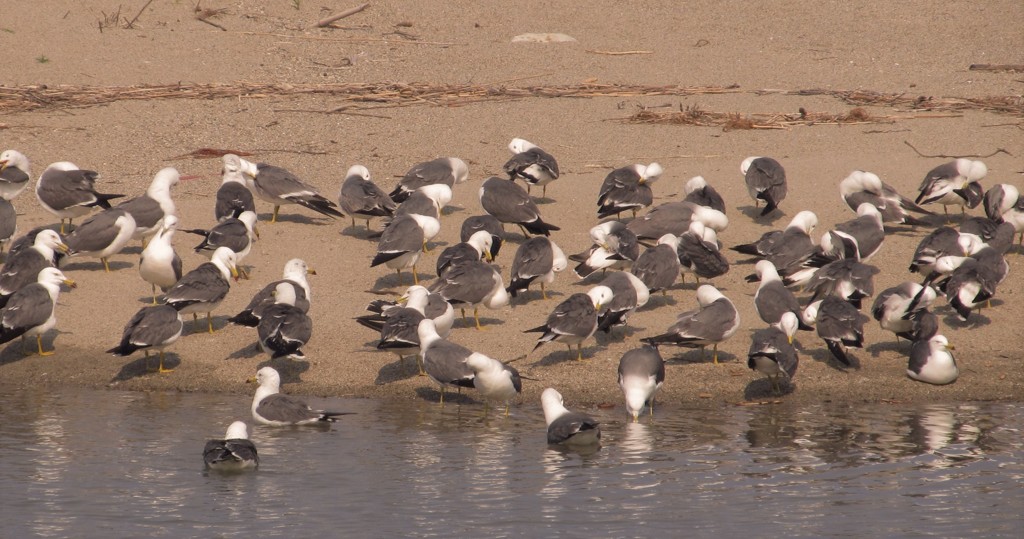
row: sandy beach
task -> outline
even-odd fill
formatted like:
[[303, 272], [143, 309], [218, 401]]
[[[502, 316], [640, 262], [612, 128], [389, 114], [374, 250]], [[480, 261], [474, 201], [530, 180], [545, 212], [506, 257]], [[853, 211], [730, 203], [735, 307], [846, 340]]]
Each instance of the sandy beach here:
[[[208, 228], [214, 223], [213, 197], [219, 185], [220, 160], [182, 157], [203, 148], [243, 151], [249, 159], [286, 167], [334, 201], [348, 166], [361, 163], [387, 192], [415, 162], [455, 155], [470, 164], [470, 180], [457, 186], [433, 248], [420, 262], [420, 278], [430, 281], [437, 254], [457, 241], [462, 219], [481, 213], [477, 192], [483, 179], [500, 174], [513, 136], [534, 141], [557, 157], [562, 174], [539, 203], [544, 219], [562, 228], [551, 237], [568, 254], [588, 248], [599, 185], [612, 168], [658, 161], [666, 171], [654, 186], [655, 204], [680, 199], [686, 180], [700, 174], [726, 199], [729, 227], [718, 236], [727, 247], [750, 242], [808, 208], [820, 217], [816, 236], [854, 215], [840, 199], [837, 184], [853, 170], [870, 170], [912, 199], [927, 170], [961, 155], [982, 159], [990, 170], [982, 185], [1022, 184], [1024, 74], [1013, 70], [970, 70], [972, 64], [1021, 64], [1024, 6], [1020, 1], [823, 4], [782, 0], [728, 10], [713, 2], [567, 3], [542, 8], [532, 2], [378, 2], [326, 29], [315, 22], [356, 5], [250, 1], [192, 2], [115, 3], [63, 0], [6, 11], [0, 23], [6, 65], [0, 93], [0, 149], [16, 148], [32, 160], [32, 185], [49, 162], [70, 161], [101, 173], [98, 191], [137, 196], [162, 166], [203, 177], [173, 189], [183, 228]], [[272, 206], [258, 201], [260, 239], [247, 259], [253, 279], [238, 281], [215, 314], [216, 334], [187, 333], [170, 351], [171, 374], [146, 373], [141, 353], [126, 359], [103, 353], [118, 342], [123, 325], [149, 298], [150, 287], [138, 276], [138, 242], [114, 257], [110, 274], [95, 259], [73, 258], [61, 266], [79, 287], [60, 296], [57, 328], [43, 339], [56, 355], [23, 357], [17, 340], [0, 351], [1, 383], [251, 394], [245, 380], [267, 363], [281, 370], [287, 393], [436, 400], [437, 387], [391, 353], [375, 351], [376, 335], [352, 321], [370, 300], [400, 295], [412, 278], [370, 264], [377, 247], [363, 227], [287, 205], [278, 223], [268, 223]], [[745, 366], [750, 334], [763, 326], [753, 307], [752, 264], [728, 250], [732, 269], [712, 282], [739, 307], [742, 328], [719, 348], [722, 364], [702, 360], [701, 350], [662, 348], [669, 365], [661, 402], [914, 402], [1019, 401], [1024, 395], [1024, 349], [1016, 335], [1024, 285], [1024, 251], [1015, 246], [1007, 256], [1011, 270], [989, 308], [961, 323], [943, 299], [935, 302], [943, 332], [955, 346], [962, 373], [955, 384], [938, 388], [906, 378], [908, 347], [870, 321], [864, 350], [853, 350], [858, 368], [840, 369], [816, 334], [800, 332], [800, 365], [792, 393], [773, 398], [767, 381]], [[622, 354], [671, 325], [678, 313], [697, 307], [690, 279], [631, 315], [628, 326], [586, 341], [581, 362], [553, 343], [532, 352], [536, 336], [522, 331], [542, 323], [556, 303], [599, 282], [597, 277], [579, 280], [569, 268], [548, 287], [552, 300], [532, 290], [501, 310], [482, 310], [484, 332], [457, 322], [450, 340], [515, 365], [527, 377], [522, 399], [534, 404], [545, 387], [557, 387], [571, 403], [621, 403], [615, 369]], [[314, 332], [305, 361], [274, 360], [256, 348], [255, 331], [226, 323], [293, 257], [303, 257], [318, 273], [311, 279]], [[785, 166], [791, 191], [778, 212], [757, 219], [738, 167], [751, 155], [771, 155]], [[897, 227], [874, 259], [876, 292], [919, 276], [907, 271], [911, 253], [928, 228]], [[27, 189], [16, 201], [19, 234], [56, 221]], [[187, 271], [207, 259], [192, 251], [200, 237], [178, 232], [175, 243]], [[639, 122], [635, 115], [687, 111], [702, 124]], [[519, 43], [512, 37], [529, 32], [559, 32], [576, 39], [566, 43]], [[511, 230], [498, 261], [505, 279], [521, 235]]]

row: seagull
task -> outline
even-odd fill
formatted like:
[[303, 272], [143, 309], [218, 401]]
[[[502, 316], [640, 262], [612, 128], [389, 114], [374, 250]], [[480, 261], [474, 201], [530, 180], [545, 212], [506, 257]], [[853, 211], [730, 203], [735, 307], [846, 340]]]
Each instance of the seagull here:
[[496, 258], [504, 241], [504, 232], [500, 221], [490, 215], [485, 214], [471, 217], [464, 220], [460, 230], [460, 241], [468, 241], [471, 236], [476, 232], [482, 230], [489, 232], [492, 238], [490, 250], [492, 260]]
[[847, 366], [851, 364], [846, 352], [847, 348], [863, 348], [863, 341], [864, 337], [863, 326], [868, 322], [869, 318], [848, 302], [834, 295], [828, 295], [824, 299], [814, 301], [808, 305], [804, 312], [803, 319], [807, 322], [813, 321], [819, 335], [825, 342], [832, 355], [839, 361]]
[[106, 272], [110, 272], [108, 258], [113, 255], [119, 253], [133, 237], [136, 227], [135, 221], [131, 214], [120, 208], [114, 208], [105, 210], [89, 218], [66, 237], [65, 242], [68, 247], [69, 256], [77, 256], [82, 255], [100, 258]]
[[779, 378], [785, 375], [787, 379], [792, 380], [796, 373], [799, 361], [798, 353], [792, 344], [792, 338], [799, 324], [799, 318], [795, 313], [786, 311], [777, 324], [755, 332], [748, 353], [748, 360], [747, 364], [750, 369], [759, 371], [767, 376], [769, 380], [774, 393], [781, 394], [781, 388], [779, 384]]
[[443, 184], [433, 184], [418, 188], [396, 208], [395, 216], [411, 214], [425, 215], [440, 220], [444, 207], [452, 200], [453, 194], [451, 188]]
[[369, 169], [362, 165], [353, 165], [348, 170], [344, 181], [340, 189], [338, 204], [342, 211], [351, 217], [353, 228], [357, 217], [366, 221], [367, 230], [370, 230], [370, 220], [375, 217], [392, 217], [395, 213], [397, 206], [386, 193], [371, 180]]
[[984, 198], [984, 207], [986, 216], [996, 222], [1007, 222], [1013, 225], [1015, 232], [1020, 235], [1020, 244], [1024, 244], [1024, 199], [1017, 188], [1010, 184], [997, 184], [986, 192]]
[[274, 292], [277, 286], [282, 283], [288, 283], [293, 285], [296, 297], [295, 306], [304, 312], [308, 312], [310, 305], [311, 293], [307, 275], [316, 275], [316, 271], [308, 266], [304, 260], [297, 258], [289, 260], [284, 266], [282, 279], [270, 283], [254, 295], [245, 309], [228, 320], [232, 323], [250, 327], [257, 327], [262, 316], [263, 311], [275, 303]]
[[[786, 287], [773, 264], [767, 260], [760, 260], [755, 266], [756, 278], [747, 277], [748, 282], [756, 280], [760, 283], [754, 297], [754, 304], [760, 318], [769, 325], [778, 324], [785, 313], [790, 312], [798, 317], [798, 322], [802, 310], [797, 299], [791, 290]], [[799, 329], [809, 330], [814, 328], [800, 322]]]
[[775, 210], [787, 195], [787, 183], [785, 170], [779, 162], [769, 157], [755, 157], [747, 157], [741, 164], [740, 168], [745, 180], [748, 192], [757, 207], [761, 200], [767, 204], [759, 215], [765, 216]]
[[255, 205], [253, 195], [246, 182], [241, 158], [234, 154], [225, 154], [222, 158], [222, 182], [216, 194], [215, 211], [215, 217], [218, 222], [234, 217], [245, 211], [255, 211]]
[[928, 339], [914, 342], [909, 355], [907, 373], [908, 377], [915, 380], [936, 385], [943, 385], [955, 382], [959, 375], [959, 371], [954, 357], [950, 351], [955, 349], [943, 335], [936, 335]]
[[882, 216], [874, 205], [866, 202], [857, 207], [858, 218], [837, 224], [833, 229], [823, 235], [821, 243], [822, 255], [830, 259], [847, 258], [853, 258], [862, 262], [866, 262], [880, 250], [885, 238], [885, 233], [882, 221]]
[[553, 156], [534, 144], [521, 138], [514, 138], [508, 145], [509, 150], [515, 155], [503, 165], [504, 171], [508, 174], [510, 180], [521, 179], [527, 184], [528, 189], [534, 186], [542, 186], [542, 196], [546, 198], [546, 185], [559, 177], [559, 170], [557, 162]]
[[941, 226], [931, 232], [921, 240], [915, 250], [908, 271], [922, 274], [927, 276], [934, 271], [937, 260], [946, 256], [966, 256], [974, 248], [973, 243], [969, 237], [965, 236], [948, 226]]
[[266, 425], [275, 426], [314, 425], [324, 422], [335, 422], [339, 416], [352, 414], [349, 412], [335, 412], [312, 409], [305, 401], [300, 398], [280, 393], [280, 375], [274, 368], [267, 366], [258, 370], [255, 378], [250, 380], [259, 384], [253, 399], [251, 409], [254, 420], [258, 423]]
[[681, 266], [683, 277], [687, 273], [694, 274], [696, 281], [700, 283], [700, 278], [711, 279], [726, 274], [730, 267], [729, 262], [721, 252], [719, 243], [714, 229], [705, 227], [700, 221], [692, 221], [689, 225], [689, 229], [678, 237], [677, 253]]
[[780, 270], [799, 264], [810, 257], [816, 251], [816, 246], [811, 236], [818, 223], [818, 218], [813, 212], [805, 210], [796, 214], [785, 228], [780, 231], [773, 231], [765, 233], [756, 242], [734, 246], [730, 249], [741, 253], [769, 260]]
[[626, 324], [627, 317], [636, 310], [646, 305], [650, 296], [650, 292], [646, 285], [637, 277], [630, 272], [616, 271], [609, 274], [600, 282], [598, 286], [607, 286], [612, 292], [612, 300], [603, 303], [598, 311], [598, 329], [607, 334], [614, 327]]
[[561, 230], [557, 226], [544, 222], [537, 206], [526, 191], [512, 181], [493, 176], [484, 181], [479, 191], [479, 197], [482, 209], [503, 223], [510, 223], [518, 225], [526, 237], [530, 234], [549, 236], [551, 231]]
[[914, 226], [928, 226], [928, 223], [912, 215], [911, 212], [926, 215], [932, 215], [932, 213], [899, 194], [892, 186], [884, 182], [874, 173], [858, 170], [853, 172], [840, 182], [839, 188], [841, 197], [851, 210], [857, 211], [860, 205], [866, 203], [870, 204], [878, 210], [882, 217], [882, 221], [886, 223], [903, 224]]
[[681, 271], [681, 265], [678, 254], [679, 239], [671, 234], [664, 234], [655, 246], [648, 249], [637, 258], [630, 270], [637, 277], [647, 286], [650, 292], [661, 291], [664, 296], [667, 289], [674, 284]]
[[43, 208], [61, 219], [60, 233], [65, 234], [64, 222], [66, 218], [70, 227], [72, 219], [86, 215], [95, 207], [111, 209], [109, 201], [124, 196], [119, 194], [100, 194], [94, 190], [94, 184], [99, 174], [93, 171], [80, 169], [71, 162], [57, 162], [48, 166], [41, 175], [36, 186], [36, 195]]
[[[222, 247], [226, 247], [232, 250], [236, 255], [236, 262], [240, 264], [248, 255], [253, 244], [260, 235], [256, 227], [257, 215], [254, 211], [244, 211], [236, 217], [226, 219], [218, 223], [211, 230], [197, 229], [190, 229], [185, 232], [204, 236], [204, 240], [193, 249], [198, 253], [204, 251], [211, 253]], [[248, 278], [248, 272], [240, 270], [243, 277]]]
[[716, 365], [718, 361], [717, 345], [729, 338], [738, 330], [740, 323], [739, 313], [731, 301], [712, 285], [702, 285], [697, 289], [696, 296], [699, 305], [698, 309], [685, 312], [679, 315], [676, 322], [663, 334], [641, 339], [644, 343], [657, 347], [662, 344], [668, 344], [693, 348], [700, 347], [703, 351], [707, 345], [713, 345], [714, 351], [713, 361]]
[[440, 403], [444, 404], [444, 394], [447, 386], [451, 385], [459, 388], [466, 387], [474, 387], [475, 379], [475, 371], [467, 363], [467, 358], [475, 353], [470, 350], [457, 344], [445, 340], [437, 333], [433, 320], [423, 319], [417, 325], [417, 335], [420, 343], [423, 371], [440, 386]]
[[899, 341], [900, 336], [912, 341], [914, 335], [915, 315], [918, 311], [927, 310], [936, 297], [936, 292], [931, 286], [923, 285], [908, 281], [882, 291], [873, 302], [871, 310], [873, 318], [879, 322], [881, 328], [893, 332]]
[[613, 299], [613, 291], [606, 286], [595, 286], [586, 293], [575, 293], [555, 307], [547, 319], [545, 324], [531, 329], [525, 330], [524, 333], [542, 333], [534, 347], [534, 351], [546, 342], [561, 342], [567, 345], [571, 355], [572, 345], [577, 345], [578, 351], [576, 360], [582, 360], [582, 342], [593, 335], [598, 327], [598, 314], [603, 306]]
[[598, 208], [597, 212], [599, 220], [613, 215], [617, 215], [624, 211], [631, 211], [635, 218], [637, 209], [649, 207], [653, 202], [653, 192], [650, 184], [654, 183], [660, 177], [663, 172], [662, 166], [656, 162], [649, 165], [636, 164], [616, 169], [607, 175], [600, 189], [597, 204]]
[[376, 300], [367, 305], [367, 310], [374, 314], [354, 318], [359, 324], [379, 332], [381, 332], [391, 316], [406, 307], [415, 309], [421, 312], [423, 316], [434, 321], [437, 331], [443, 338], [447, 338], [455, 320], [454, 307], [438, 294], [430, 293], [425, 287], [418, 285], [413, 285], [396, 301]]
[[170, 189], [182, 179], [178, 171], [172, 167], [166, 167], [157, 172], [145, 194], [120, 203], [117, 207], [129, 213], [135, 221], [135, 230], [132, 238], [142, 240], [144, 244], [156, 233], [162, 224], [165, 217], [176, 213], [176, 207], [170, 195]]
[[469, 239], [444, 249], [439, 256], [436, 265], [436, 275], [440, 276], [447, 268], [453, 265], [467, 261], [478, 261], [482, 258], [488, 261], [492, 261], [491, 250], [493, 237], [490, 232], [481, 230], [474, 233]]
[[[379, 332], [380, 338], [376, 348], [382, 350], [388, 350], [399, 356], [400, 361], [404, 361], [405, 356], [419, 353], [421, 349], [418, 333], [419, 322], [425, 318], [434, 321], [436, 332], [444, 339], [449, 335], [454, 321], [454, 310], [451, 305], [436, 294], [432, 294], [424, 287], [414, 284], [399, 299], [397, 304], [389, 306], [377, 314], [356, 318], [357, 323]], [[417, 361], [421, 375], [425, 374], [418, 354]]]
[[293, 174], [286, 169], [262, 163], [256, 164], [242, 159], [242, 171], [252, 178], [252, 185], [258, 197], [275, 205], [270, 223], [276, 223], [280, 207], [289, 204], [298, 204], [332, 218], [341, 218], [345, 217], [337, 209], [336, 204], [320, 195], [316, 188], [303, 182]]
[[[956, 311], [961, 320], [966, 321], [973, 309], [990, 300], [995, 294], [997, 286], [1007, 277], [1009, 266], [1002, 255], [1005, 251], [1001, 248], [1008, 243], [1004, 239], [999, 247], [985, 245], [969, 257], [960, 258], [953, 264], [959, 264], [949, 272], [949, 277], [936, 284], [945, 295], [947, 301]], [[937, 263], [936, 272], [942, 269], [942, 263], [958, 257], [946, 257]], [[1011, 225], [1003, 224], [1008, 230], [1008, 235], [1011, 242], [1014, 233]], [[934, 274], [925, 279], [927, 284], [933, 278]]]
[[964, 207], [974, 208], [982, 201], [983, 193], [980, 181], [989, 172], [984, 162], [961, 158], [936, 167], [929, 171], [919, 187], [920, 192], [914, 202], [920, 205], [935, 203], [941, 204], [946, 215], [949, 205], [961, 206], [961, 213], [964, 214]]
[[275, 304], [264, 310], [257, 326], [258, 341], [264, 352], [271, 354], [271, 360], [283, 357], [305, 361], [306, 357], [301, 348], [307, 344], [312, 334], [312, 321], [305, 311], [295, 306], [296, 300], [296, 288], [291, 282], [282, 282], [277, 285], [274, 292]]
[[157, 305], [157, 286], [164, 292], [168, 291], [182, 276], [182, 260], [175, 251], [171, 242], [178, 223], [178, 218], [173, 215], [166, 215], [163, 219], [162, 226], [151, 239], [141, 254], [139, 265], [139, 271], [142, 278], [152, 286], [153, 304]]
[[240, 421], [235, 421], [229, 425], [225, 435], [225, 439], [219, 440], [209, 440], [204, 447], [203, 455], [204, 463], [207, 469], [225, 472], [232, 472], [241, 471], [252, 468], [258, 468], [259, 462], [256, 446], [249, 440], [246, 424]]
[[31, 176], [30, 167], [30, 163], [27, 157], [17, 150], [9, 149], [0, 153], [0, 198], [10, 201], [19, 195], [27, 186]]
[[171, 306], [165, 305], [155, 305], [142, 308], [131, 318], [124, 328], [121, 340], [119, 345], [106, 351], [117, 356], [128, 356], [138, 350], [143, 350], [148, 363], [151, 348], [158, 352], [159, 359], [158, 372], [164, 373], [173, 371], [164, 367], [165, 349], [178, 340], [182, 333], [183, 323], [179, 312]]
[[52, 355], [54, 350], [44, 352], [41, 338], [43, 334], [55, 326], [56, 320], [54, 312], [60, 292], [60, 285], [64, 284], [72, 288], [76, 287], [75, 282], [69, 279], [57, 268], [45, 268], [39, 271], [36, 282], [23, 287], [13, 294], [0, 312], [0, 344], [6, 343], [18, 337], [22, 337], [23, 353], [30, 354], [24, 350], [24, 342], [26, 337], [36, 336], [38, 353], [41, 357]]
[[23, 287], [36, 282], [40, 271], [48, 267], [56, 267], [57, 259], [57, 253], [68, 253], [68, 247], [63, 242], [57, 232], [49, 229], [43, 229], [37, 233], [31, 246], [21, 249], [17, 249], [13, 246], [0, 272], [0, 307], [3, 307], [14, 293]]
[[627, 226], [638, 238], [655, 240], [668, 233], [680, 236], [688, 230], [691, 221], [700, 221], [705, 227], [714, 229], [717, 233], [723, 231], [728, 225], [728, 219], [725, 214], [717, 210], [690, 202], [679, 201], [661, 204], [652, 208], [645, 214], [631, 221]]
[[632, 416], [633, 422], [637, 422], [640, 414], [645, 405], [649, 405], [650, 414], [653, 418], [655, 393], [661, 386], [665, 379], [665, 363], [658, 350], [652, 346], [647, 345], [627, 351], [621, 358], [618, 367], [618, 383], [625, 399], [627, 412]]
[[509, 416], [509, 401], [522, 392], [522, 379], [518, 371], [512, 366], [477, 352], [473, 352], [465, 360], [465, 364], [473, 370], [473, 385], [487, 401], [496, 401], [505, 404], [505, 417]]
[[444, 157], [416, 164], [406, 173], [389, 195], [394, 202], [400, 204], [414, 192], [421, 187], [434, 184], [443, 184], [450, 187], [468, 180], [469, 170], [465, 162], [459, 158], [449, 157]]
[[514, 298], [520, 292], [528, 289], [529, 285], [535, 281], [540, 283], [543, 299], [548, 299], [545, 288], [545, 284], [554, 282], [555, 274], [561, 272], [567, 268], [568, 260], [561, 248], [547, 237], [539, 236], [530, 239], [521, 244], [515, 253], [511, 268], [510, 283], [506, 291]]
[[431, 217], [415, 214], [410, 214], [395, 218], [385, 229], [379, 241], [376, 254], [371, 263], [370, 268], [383, 264], [401, 274], [402, 269], [411, 267], [414, 283], [419, 284], [418, 277], [415, 266], [421, 252], [426, 250], [427, 239], [436, 236], [440, 229], [440, 224], [438, 220]]
[[726, 210], [724, 199], [721, 196], [714, 188], [710, 186], [702, 176], [693, 176], [684, 186], [684, 190], [685, 196], [684, 201], [689, 202], [715, 210], [724, 214]]
[[587, 414], [569, 411], [564, 405], [562, 396], [556, 389], [548, 388], [542, 392], [541, 401], [547, 427], [547, 444], [556, 445], [563, 444], [567, 446], [591, 446], [599, 444], [601, 434], [599, 423]]
[[17, 216], [16, 211], [12, 203], [8, 200], [0, 197], [0, 254], [2, 254], [5, 247], [12, 239], [17, 229]]
[[[811, 301], [815, 301], [825, 296], [836, 296], [851, 303], [855, 308], [859, 309], [864, 298], [871, 297], [874, 293], [873, 277], [881, 271], [875, 266], [863, 264], [853, 259], [843, 259], [828, 263], [817, 270], [808, 282], [805, 289], [813, 293]], [[793, 282], [785, 281], [788, 286], [792, 286]]]
[[238, 278], [235, 253], [225, 246], [215, 251], [209, 262], [204, 263], [184, 275], [165, 295], [165, 303], [173, 307], [182, 314], [192, 313], [195, 323], [199, 312], [206, 312], [209, 333], [213, 334], [212, 312], [222, 301], [230, 290], [230, 277]]
[[569, 259], [580, 263], [573, 270], [579, 277], [584, 278], [599, 270], [616, 269], [628, 269], [639, 256], [639, 241], [636, 235], [624, 224], [618, 221], [607, 221], [591, 228], [589, 232], [593, 245], [586, 251], [569, 256]]
[[438, 294], [450, 303], [461, 307], [464, 324], [468, 325], [465, 314], [465, 306], [472, 306], [476, 328], [481, 329], [477, 308], [482, 305], [490, 309], [498, 309], [509, 304], [510, 298], [500, 274], [492, 265], [476, 260], [451, 266], [433, 283], [428, 288], [429, 292]]

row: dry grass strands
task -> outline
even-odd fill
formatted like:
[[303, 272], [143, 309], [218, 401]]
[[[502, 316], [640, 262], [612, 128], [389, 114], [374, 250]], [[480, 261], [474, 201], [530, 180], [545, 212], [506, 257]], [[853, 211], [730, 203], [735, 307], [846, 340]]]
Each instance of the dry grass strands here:
[[949, 117], [958, 117], [956, 113], [939, 114], [931, 113], [923, 115], [876, 116], [869, 113], [864, 108], [857, 107], [841, 114], [809, 112], [802, 108], [795, 114], [774, 113], [762, 114], [742, 114], [735, 112], [727, 113], [708, 111], [696, 106], [689, 106], [676, 111], [654, 111], [644, 108], [624, 120], [630, 123], [643, 123], [689, 125], [708, 127], [721, 127], [724, 131], [758, 129], [784, 129], [801, 125], [847, 125], [893, 123], [898, 120], [924, 118]]

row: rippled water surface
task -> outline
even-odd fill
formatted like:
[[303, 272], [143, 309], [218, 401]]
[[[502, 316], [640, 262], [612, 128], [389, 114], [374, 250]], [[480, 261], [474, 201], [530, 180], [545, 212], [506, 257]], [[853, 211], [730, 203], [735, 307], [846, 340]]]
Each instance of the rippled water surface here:
[[[588, 537], [735, 537], [739, 536], [814, 537], [1024, 537], [1024, 406], [1017, 404], [815, 406], [809, 409], [771, 406], [710, 409], [663, 406], [639, 424], [626, 423], [622, 409], [592, 412], [603, 424], [604, 444], [590, 455], [548, 448], [540, 407], [524, 403], [507, 419], [496, 413], [484, 418], [480, 406], [334, 399], [316, 402], [357, 413], [328, 429], [251, 427], [247, 397], [71, 390], [51, 391], [5, 389], [0, 398], [0, 528], [2, 537], [357, 537], [436, 536], [537, 537], [554, 535]], [[201, 452], [207, 438], [219, 437], [235, 418], [248, 421], [263, 464], [255, 473], [228, 475], [203, 473]]]

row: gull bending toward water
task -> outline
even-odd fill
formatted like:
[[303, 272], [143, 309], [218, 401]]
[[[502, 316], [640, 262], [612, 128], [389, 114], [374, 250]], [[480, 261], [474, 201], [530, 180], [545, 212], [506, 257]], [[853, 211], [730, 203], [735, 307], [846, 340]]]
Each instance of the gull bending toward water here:
[[572, 412], [564, 406], [562, 396], [556, 389], [548, 388], [542, 392], [541, 401], [547, 428], [547, 441], [549, 445], [584, 446], [591, 446], [600, 443], [601, 432], [599, 423], [590, 416], [579, 412]]

